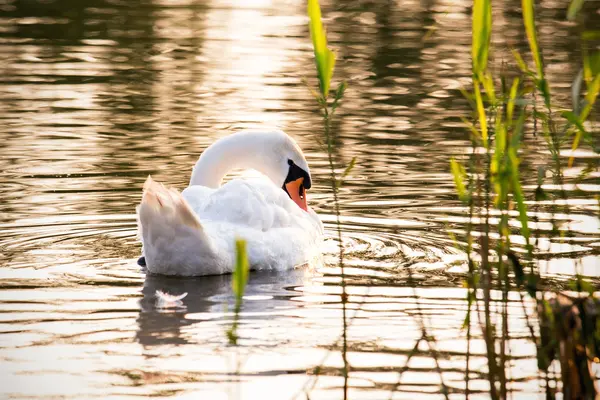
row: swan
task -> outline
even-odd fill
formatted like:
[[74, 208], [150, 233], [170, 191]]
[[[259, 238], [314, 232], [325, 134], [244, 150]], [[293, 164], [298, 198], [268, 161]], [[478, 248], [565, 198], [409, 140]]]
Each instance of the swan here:
[[[235, 239], [240, 238], [246, 240], [248, 258], [251, 269], [266, 269], [281, 270], [309, 262], [318, 255], [319, 244], [322, 239], [323, 227], [317, 215], [307, 204], [306, 190], [311, 188], [312, 180], [307, 162], [300, 148], [292, 138], [281, 130], [263, 131], [244, 130], [234, 133], [218, 140], [204, 150], [193, 168], [189, 185], [182, 193], [156, 182], [149, 176], [145, 183], [141, 202], [137, 208], [138, 233], [142, 243], [142, 256], [139, 261], [152, 274], [179, 276], [219, 275], [232, 272], [235, 260]], [[252, 169], [262, 173], [263, 177], [234, 179], [222, 185], [224, 175], [235, 169]]]

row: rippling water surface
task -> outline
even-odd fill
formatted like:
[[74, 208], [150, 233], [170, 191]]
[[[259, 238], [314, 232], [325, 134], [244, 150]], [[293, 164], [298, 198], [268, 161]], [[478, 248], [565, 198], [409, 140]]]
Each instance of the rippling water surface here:
[[[340, 277], [335, 262], [337, 244], [326, 154], [320, 144], [320, 118], [303, 78], [316, 84], [304, 1], [70, 0], [0, 0], [0, 398], [158, 397], [299, 399], [342, 398]], [[470, 1], [370, 1], [322, 2], [330, 39], [338, 54], [335, 79], [348, 79], [349, 89], [336, 121], [335, 160], [341, 167], [357, 157], [357, 163], [341, 190], [341, 222], [349, 295], [348, 360], [351, 366], [348, 384], [351, 398], [440, 398], [442, 383], [457, 397], [464, 395], [467, 343], [462, 325], [465, 316], [464, 257], [446, 232], [464, 232], [468, 213], [455, 196], [447, 160], [472, 151], [460, 119], [470, 111], [459, 90], [470, 83]], [[325, 265], [283, 273], [252, 273], [241, 319], [239, 347], [226, 345], [232, 300], [229, 276], [183, 280], [146, 276], [135, 263], [141, 248], [136, 236], [135, 210], [147, 175], [182, 190], [199, 153], [216, 139], [238, 129], [265, 125], [280, 127], [296, 138], [311, 164], [314, 184], [309, 199], [326, 225]], [[591, 195], [600, 191], [600, 175], [594, 170], [582, 181], [574, 180], [587, 163], [598, 162], [596, 153], [580, 150], [574, 167], [567, 170], [570, 214], [552, 214], [548, 204], [530, 202], [540, 233], [550, 232], [552, 218], [572, 234], [564, 243], [545, 240], [542, 272], [560, 282], [580, 270], [585, 276], [600, 277], [598, 203]], [[581, 63], [573, 26], [564, 21], [565, 2], [543, 1], [539, 10], [542, 45], [556, 99], [569, 105], [569, 86]], [[516, 398], [530, 396], [538, 387], [534, 345], [530, 343], [518, 294], [508, 305], [511, 322], [511, 379]], [[510, 56], [509, 47], [525, 48], [518, 0], [494, 3], [496, 64]], [[486, 398], [484, 343], [476, 334], [470, 342], [470, 392]], [[541, 139], [530, 135], [525, 163], [525, 188], [530, 194], [536, 184], [536, 169], [549, 158]], [[188, 294], [179, 308], [156, 308], [155, 290]], [[423, 325], [436, 342], [423, 340]], [[408, 266], [418, 286], [408, 285]]]

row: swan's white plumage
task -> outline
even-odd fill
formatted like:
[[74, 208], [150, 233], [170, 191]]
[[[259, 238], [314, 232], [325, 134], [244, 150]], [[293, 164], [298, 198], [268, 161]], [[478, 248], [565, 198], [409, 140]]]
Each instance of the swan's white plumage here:
[[[241, 238], [247, 241], [248, 258], [253, 269], [282, 269], [305, 263], [317, 255], [322, 233], [322, 224], [310, 207], [307, 212], [296, 205], [283, 190], [267, 178], [235, 179], [217, 188], [192, 184], [181, 193], [155, 182], [149, 177], [145, 185], [142, 201], [138, 209], [139, 228], [148, 271], [155, 274], [187, 276], [212, 275], [232, 272], [235, 256], [235, 239]], [[282, 132], [275, 132], [275, 139], [279, 140]], [[194, 173], [211, 173], [195, 169]]]

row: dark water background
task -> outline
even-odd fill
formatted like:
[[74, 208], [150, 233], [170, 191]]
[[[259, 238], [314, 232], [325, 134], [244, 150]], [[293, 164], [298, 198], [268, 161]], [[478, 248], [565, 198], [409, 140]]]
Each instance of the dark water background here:
[[[316, 84], [304, 1], [0, 0], [0, 398], [120, 398], [145, 396], [218, 399], [257, 398], [273, 399], [340, 398], [343, 384], [340, 369], [341, 304], [328, 165], [321, 139], [320, 116], [302, 78]], [[464, 233], [468, 212], [455, 197], [448, 158], [465, 156], [472, 150], [460, 117], [469, 117], [469, 106], [459, 91], [470, 84], [470, 1], [327, 1], [322, 4], [330, 41], [339, 56], [333, 81], [348, 80], [349, 88], [335, 123], [335, 159], [341, 170], [355, 156], [358, 162], [341, 190], [342, 227], [347, 258], [350, 326], [348, 330], [351, 398], [440, 398], [440, 378], [457, 399], [464, 395], [466, 339], [461, 326], [465, 315], [464, 254], [456, 250], [447, 232]], [[198, 154], [213, 141], [238, 129], [274, 125], [294, 136], [304, 150], [314, 175], [309, 200], [326, 224], [325, 265], [312, 270], [252, 274], [241, 321], [239, 347], [228, 347], [225, 331], [231, 321], [225, 305], [231, 304], [230, 276], [183, 280], [144, 276], [135, 262], [141, 248], [136, 238], [135, 211], [146, 176], [183, 190]], [[597, 163], [598, 155], [581, 148], [573, 168], [565, 169], [571, 213], [551, 215], [549, 203], [528, 204], [540, 221], [534, 226], [542, 236], [550, 233], [552, 217], [573, 236], [565, 241], [541, 240], [543, 273], [561, 283], [578, 269], [586, 276], [600, 277], [600, 228], [596, 195], [600, 190], [600, 175], [597, 170], [578, 183], [575, 178], [588, 163]], [[564, 20], [567, 1], [542, 1], [538, 7], [538, 29], [555, 101], [569, 108], [570, 86], [581, 65], [577, 26]], [[516, 398], [529, 398], [538, 388], [534, 345], [530, 342], [517, 294], [511, 303], [511, 379]], [[511, 57], [511, 46], [527, 53], [519, 1], [494, 2], [494, 64], [497, 73]], [[538, 167], [548, 164], [549, 154], [541, 138], [529, 134], [523, 156], [525, 191], [531, 196], [536, 184]], [[471, 390], [485, 399], [485, 349], [477, 334], [470, 343]], [[181, 308], [166, 311], [155, 308], [154, 291], [189, 292]], [[398, 377], [422, 332], [422, 321], [436, 343], [420, 342], [407, 370]], [[407, 286], [407, 266], [412, 266], [417, 288]], [[583, 11], [598, 20], [593, 4]], [[559, 189], [547, 181], [547, 192]]]

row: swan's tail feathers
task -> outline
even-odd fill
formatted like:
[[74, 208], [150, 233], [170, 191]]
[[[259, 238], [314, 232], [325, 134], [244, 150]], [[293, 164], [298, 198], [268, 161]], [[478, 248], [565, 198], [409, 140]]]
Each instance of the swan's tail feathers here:
[[168, 219], [172, 222], [187, 226], [191, 228], [202, 229], [202, 226], [196, 215], [192, 210], [187, 202], [176, 189], [166, 188], [163, 184], [155, 182], [149, 175], [144, 184], [142, 201], [140, 205], [140, 218], [144, 214], [160, 214], [163, 219]]
[[148, 177], [145, 183], [141, 202], [137, 209], [139, 234], [143, 244], [143, 255], [147, 270], [152, 273], [167, 275], [179, 275], [186, 276], [198, 274], [202, 271], [196, 271], [201, 260], [209, 260], [214, 253], [212, 241], [206, 233], [198, 217], [183, 196], [176, 189], [170, 189]]

